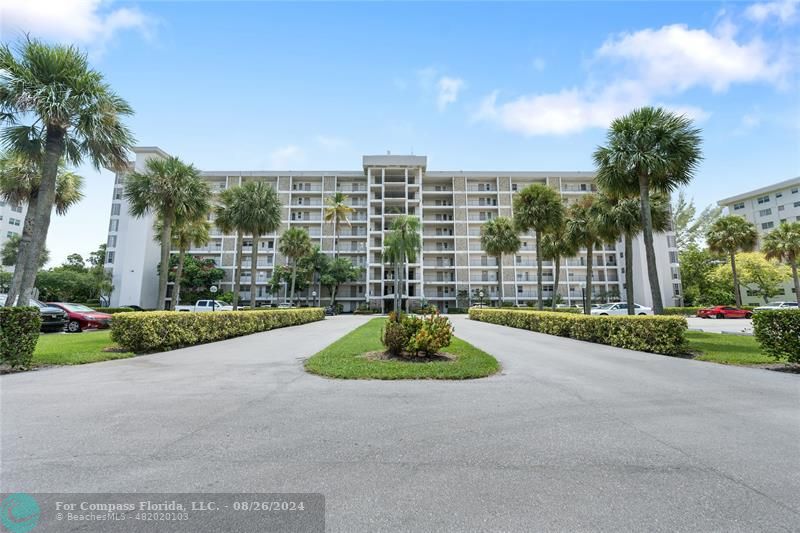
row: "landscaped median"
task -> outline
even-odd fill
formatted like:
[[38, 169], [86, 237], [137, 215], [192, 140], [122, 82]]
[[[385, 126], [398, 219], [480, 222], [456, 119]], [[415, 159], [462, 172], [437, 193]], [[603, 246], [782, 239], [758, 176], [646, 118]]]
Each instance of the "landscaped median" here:
[[688, 352], [685, 335], [688, 326], [685, 318], [680, 316], [592, 316], [550, 312], [495, 309], [473, 309], [469, 313], [470, 319], [518, 328], [553, 335], [629, 349], [668, 355], [680, 355]]
[[288, 326], [298, 325], [325, 319], [324, 310], [320, 308], [302, 308], [300, 309], [287, 309], [255, 310], [250, 312], [230, 311], [198, 313], [169, 311], [115, 314], [111, 324], [111, 337], [123, 350], [139, 353], [162, 351], [223, 340]]

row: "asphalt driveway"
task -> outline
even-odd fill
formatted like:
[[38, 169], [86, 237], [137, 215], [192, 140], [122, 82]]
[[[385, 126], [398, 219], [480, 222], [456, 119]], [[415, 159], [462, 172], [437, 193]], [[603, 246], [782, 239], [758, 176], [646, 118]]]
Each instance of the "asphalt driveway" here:
[[315, 323], [157, 355], [0, 377], [2, 426], [1, 491], [60, 492], [322, 492], [326, 497], [328, 531], [645, 531], [790, 531], [800, 529], [800, 380], [796, 375], [704, 363], [616, 349], [455, 318], [456, 334], [500, 358], [504, 373], [487, 379], [459, 382], [407, 381], [337, 381], [304, 374], [301, 361], [367, 319], [343, 316]]

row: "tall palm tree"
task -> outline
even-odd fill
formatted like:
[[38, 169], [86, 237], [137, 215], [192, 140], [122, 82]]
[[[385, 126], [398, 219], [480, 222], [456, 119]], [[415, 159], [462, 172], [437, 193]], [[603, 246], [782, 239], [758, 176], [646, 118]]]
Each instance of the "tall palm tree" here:
[[798, 261], [800, 261], [800, 222], [788, 223], [784, 222], [764, 237], [762, 245], [762, 249], [767, 259], [774, 259], [788, 263], [792, 270], [792, 274], [795, 290], [795, 298], [800, 305], [800, 280], [798, 277]]
[[219, 203], [214, 207], [215, 215], [215, 224], [220, 230], [224, 234], [236, 233], [237, 237], [236, 242], [236, 263], [235, 272], [233, 276], [233, 299], [232, 306], [235, 311], [238, 307], [240, 290], [242, 266], [244, 229], [237, 209], [240, 204], [238, 196], [242, 190], [238, 185], [224, 190], [218, 195]]
[[497, 217], [485, 223], [481, 228], [481, 246], [488, 255], [495, 257], [497, 264], [500, 305], [501, 307], [504, 299], [504, 289], [502, 265], [503, 254], [514, 254], [519, 250], [521, 243], [512, 219], [505, 217]]
[[733, 279], [735, 300], [738, 307], [742, 305], [740, 289], [736, 267], [736, 253], [740, 251], [751, 251], [755, 249], [758, 237], [756, 227], [744, 218], [736, 215], [719, 218], [711, 227], [705, 236], [709, 249], [714, 253], [726, 254], [730, 257]]
[[[41, 168], [36, 162], [21, 154], [4, 154], [0, 159], [0, 198], [13, 205], [27, 204], [28, 205], [15, 261], [15, 269], [6, 300], [6, 306], [12, 306], [26, 283], [34, 284], [36, 275], [42, 264], [41, 258], [47, 255], [47, 250], [43, 247], [39, 254], [35, 270], [25, 269], [23, 262], [26, 249], [31, 246], [41, 178]], [[58, 215], [64, 215], [74, 205], [83, 199], [84, 178], [60, 165], [56, 181], [55, 210]]]
[[558, 227], [562, 222], [564, 215], [564, 206], [559, 194], [549, 186], [542, 184], [531, 184], [514, 196], [513, 203], [514, 220], [519, 232], [526, 232], [532, 229], [535, 235], [536, 243], [537, 278], [537, 301], [539, 310], [543, 310], [543, 260], [541, 252], [541, 242], [543, 233]]
[[[121, 170], [127, 167], [127, 151], [134, 142], [132, 135], [121, 119], [133, 112], [128, 103], [113, 92], [100, 73], [89, 67], [86, 55], [74, 46], [52, 45], [27, 37], [15, 51], [8, 44], [0, 45], [0, 121], [9, 125], [2, 133], [2, 141], [5, 146], [21, 152], [40, 165], [41, 175], [29, 246], [25, 246], [22, 262], [18, 267], [23, 269], [17, 305], [28, 305], [33, 289], [38, 258], [45, 245], [56, 196], [57, 178], [61, 161], [76, 167], [87, 158], [96, 169], [107, 168]], [[25, 125], [16, 122], [28, 118], [33, 122]]]
[[332, 223], [334, 228], [334, 257], [338, 259], [339, 227], [341, 223], [351, 226], [348, 216], [352, 214], [356, 209], [346, 204], [349, 197], [340, 191], [338, 191], [326, 199], [326, 206], [324, 212], [324, 218], [325, 222]]
[[[178, 248], [178, 261], [175, 272], [172, 297], [173, 307], [180, 305], [181, 285], [186, 252], [193, 246], [205, 246], [208, 242], [210, 238], [210, 233], [211, 225], [204, 215], [204, 217], [186, 220], [182, 218], [176, 219], [172, 231], [172, 247]], [[159, 218], [156, 224], [156, 231], [157, 237], [160, 241], [161, 235], [161, 222]]]
[[607, 133], [607, 146], [598, 147], [593, 156], [597, 169], [597, 182], [606, 191], [624, 195], [638, 195], [649, 281], [655, 314], [663, 314], [663, 306], [657, 270], [654, 245], [652, 212], [650, 204], [650, 195], [653, 191], [667, 194], [691, 181], [702, 158], [700, 130], [693, 127], [693, 122], [689, 118], [666, 111], [661, 108], [644, 107], [633, 111], [627, 115], [613, 121]]
[[129, 204], [129, 211], [131, 215], [138, 218], [152, 213], [161, 221], [160, 230], [161, 255], [159, 269], [159, 288], [157, 308], [161, 310], [165, 309], [172, 233], [176, 220], [201, 218], [210, 210], [211, 191], [207, 183], [203, 181], [198, 170], [192, 165], [185, 163], [175, 156], [166, 158], [152, 158], [147, 160], [144, 172], [130, 172], [125, 179], [124, 196]]
[[234, 210], [243, 230], [252, 235], [251, 265], [250, 302], [251, 307], [256, 307], [257, 287], [257, 261], [259, 240], [261, 235], [273, 233], [280, 229], [282, 205], [275, 189], [270, 185], [262, 181], [248, 181], [241, 185], [241, 189], [235, 194], [236, 202]]
[[567, 234], [566, 221], [562, 221], [560, 225], [550, 230], [542, 235], [541, 248], [541, 252], [543, 260], [551, 260], [554, 264], [554, 288], [551, 309], [555, 310], [557, 305], [557, 298], [561, 268], [560, 263], [562, 258], [571, 257], [577, 253], [578, 247], [576, 243], [570, 239]]
[[385, 240], [384, 247], [384, 259], [395, 266], [395, 282], [394, 311], [398, 313], [401, 311], [404, 280], [404, 273], [407, 263], [416, 261], [417, 254], [421, 249], [420, 222], [416, 216], [400, 215], [391, 222], [390, 231]]
[[279, 249], [280, 253], [289, 259], [292, 271], [291, 286], [289, 301], [294, 302], [295, 287], [298, 264], [303, 258], [311, 254], [313, 250], [308, 231], [302, 228], [290, 228], [283, 233], [279, 240]]
[[[640, 200], [634, 196], [622, 196], [603, 193], [598, 195], [597, 201], [600, 208], [598, 212], [600, 218], [599, 223], [606, 240], [612, 241], [621, 236], [624, 242], [625, 252], [625, 275], [627, 314], [635, 315], [634, 300], [633, 269], [633, 240], [642, 230]], [[650, 206], [652, 225], [654, 232], [665, 232], [670, 228], [671, 224], [670, 206], [665, 197], [659, 194], [651, 196]]]
[[588, 194], [581, 197], [568, 208], [566, 227], [567, 238], [575, 245], [586, 249], [586, 289], [584, 303], [584, 313], [588, 315], [591, 310], [592, 293], [593, 254], [595, 247], [600, 245], [604, 242], [605, 238], [600, 222], [602, 217], [601, 208], [594, 194]]

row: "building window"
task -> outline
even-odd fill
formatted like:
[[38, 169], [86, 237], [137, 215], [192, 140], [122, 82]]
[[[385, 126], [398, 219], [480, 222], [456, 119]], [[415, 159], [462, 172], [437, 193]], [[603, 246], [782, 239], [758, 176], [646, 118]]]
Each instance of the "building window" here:
[[774, 223], [770, 221], [771, 222], [762, 223], [761, 227], [765, 230], [768, 229], [770, 229], [774, 227]]
[[[17, 233], [12, 231], [8, 231], [6, 235], [7, 235], [7, 238], [11, 238], [16, 235], [17, 235]], [[798, 218], [800, 218], [799, 216]]]
[[116, 247], [117, 241], [117, 236], [115, 235], [110, 235], [108, 238], [107, 246], [110, 247]]
[[120, 208], [121, 204], [117, 203], [113, 203], [112, 206], [111, 214], [112, 216], [116, 216], [120, 215]]
[[670, 251], [669, 254], [670, 263], [678, 263], [678, 253], [675, 251]]
[[782, 193], [778, 192], [780, 193], [776, 193], [776, 199], [779, 198], [781, 198], [783, 196]]
[[9, 218], [9, 224], [13, 226], [20, 226], [20, 220], [15, 218]]
[[114, 200], [121, 200], [122, 196], [122, 189], [120, 188], [121, 189], [116, 189], [114, 193]]
[[667, 241], [668, 247], [674, 248], [675, 246], [676, 248], [676, 237], [673, 235], [668, 235], [667, 237]]
[[119, 219], [111, 219], [109, 225], [109, 231], [114, 232], [118, 231], [119, 225]]
[[22, 211], [22, 206], [20, 205], [15, 205], [11, 207], [12, 212], [19, 213], [23, 212]]
[[733, 209], [735, 210], [739, 210], [744, 208], [745, 207], [744, 202], [738, 202], [733, 205]]
[[794, 202], [793, 206], [796, 207], [800, 207], [800, 201], [796, 202]]
[[760, 204], [767, 203], [771, 200], [770, 199], [769, 195], [765, 195], [757, 198], [757, 203]]
[[115, 257], [115, 252], [113, 251], [107, 251], [106, 256], [106, 262], [113, 265]]
[[673, 286], [673, 291], [675, 296], [680, 296], [681, 294], [681, 284], [679, 283], [674, 283]]
[[778, 205], [778, 211], [782, 211], [786, 208], [785, 207], [784, 205], [780, 205], [779, 207]]
[[794, 194], [798, 193], [798, 189], [799, 191], [800, 189], [796, 188], [792, 188], [791, 191], [792, 194]]
[[772, 214], [772, 209], [770, 208], [766, 208], [768, 209], [763, 209], [759, 211], [759, 216], [767, 216]]
[[518, 184], [514, 183], [512, 183], [511, 186], [511, 190], [515, 192], [518, 190]]

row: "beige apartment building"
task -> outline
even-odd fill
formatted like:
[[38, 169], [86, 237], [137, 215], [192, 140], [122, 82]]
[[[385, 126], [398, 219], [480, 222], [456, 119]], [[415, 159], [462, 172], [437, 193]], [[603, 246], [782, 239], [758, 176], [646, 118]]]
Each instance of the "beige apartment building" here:
[[[393, 218], [405, 214], [419, 217], [422, 223], [422, 250], [416, 260], [405, 265], [405, 305], [412, 308], [423, 303], [434, 304], [442, 311], [475, 303], [477, 291], [482, 291], [486, 302], [499, 299], [496, 261], [481, 250], [480, 238], [481, 226], [495, 216], [511, 216], [513, 194], [532, 183], [545, 183], [560, 192], [566, 204], [596, 189], [593, 172], [429, 171], [426, 156], [388, 155], [363, 156], [361, 169], [349, 171], [206, 171], [201, 173], [216, 193], [252, 179], [267, 182], [277, 190], [283, 205], [283, 224], [277, 233], [262, 236], [259, 242], [256, 305], [272, 305], [285, 300], [285, 290], [275, 295], [267, 290], [274, 266], [287, 262], [277, 251], [279, 235], [288, 227], [303, 227], [323, 252], [334, 253], [334, 226], [324, 222], [325, 199], [338, 191], [347, 195], [354, 210], [349, 226], [340, 227], [339, 254], [364, 269], [360, 280], [341, 286], [337, 299], [348, 312], [362, 305], [385, 310], [391, 306], [394, 290], [393, 267], [382, 260], [382, 249]], [[138, 305], [150, 308], [156, 306], [158, 247], [153, 238], [152, 218], [135, 219], [129, 215], [122, 193], [124, 174], [117, 175], [109, 229], [108, 267], [113, 273], [112, 305]], [[521, 251], [504, 259], [503, 287], [505, 300], [523, 306], [537, 299], [535, 241], [532, 235], [523, 235]], [[614, 301], [624, 297], [624, 250], [621, 242], [594, 250], [593, 293], [594, 301]], [[579, 305], [585, 295], [585, 251], [576, 257], [563, 260], [560, 284], [555, 288], [552, 262], [544, 262], [544, 299], [558, 295], [564, 303]], [[680, 303], [680, 284], [674, 236], [670, 233], [656, 236], [659, 274], [665, 305]], [[189, 251], [195, 256], [212, 259], [226, 272], [220, 291], [232, 290], [235, 273], [236, 236], [224, 234], [215, 228], [208, 246]], [[636, 302], [651, 305], [641, 240], [634, 245]], [[245, 236], [241, 299], [250, 302], [249, 286], [252, 239]], [[131, 168], [142, 169], [147, 158], [168, 156], [156, 147], [135, 148], [136, 160], [131, 162]], [[328, 293], [312, 286], [300, 296], [300, 303], [327, 305]]]

